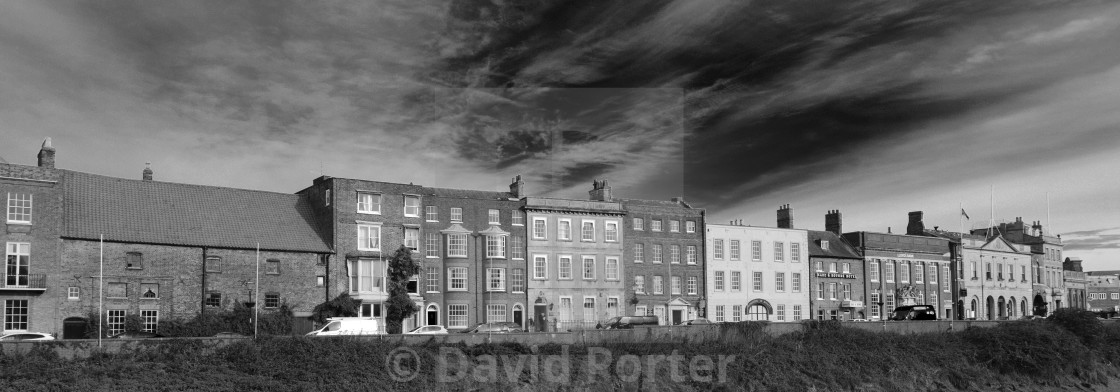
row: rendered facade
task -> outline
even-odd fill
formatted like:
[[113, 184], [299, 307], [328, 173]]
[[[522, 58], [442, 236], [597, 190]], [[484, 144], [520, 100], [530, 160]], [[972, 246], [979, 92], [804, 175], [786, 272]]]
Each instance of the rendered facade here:
[[709, 319], [715, 322], [732, 322], [758, 320], [766, 320], [778, 322], [799, 321], [809, 317], [809, 269], [808, 236], [806, 230], [714, 224], [708, 223], [705, 237], [707, 256], [706, 274], [709, 282], [707, 297]]

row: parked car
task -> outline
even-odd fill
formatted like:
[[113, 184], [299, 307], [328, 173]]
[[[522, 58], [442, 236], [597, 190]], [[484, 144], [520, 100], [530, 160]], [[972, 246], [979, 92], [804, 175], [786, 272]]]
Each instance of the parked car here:
[[708, 325], [713, 324], [712, 322], [705, 318], [699, 318], [695, 319], [682, 322], [680, 325]]
[[113, 339], [139, 339], [156, 338], [160, 338], [165, 337], [156, 333], [150, 332], [137, 332], [124, 332], [114, 335], [107, 337]]
[[911, 305], [907, 306], [901, 306], [896, 308], [888, 320], [894, 320], [898, 321], [907, 320], [937, 320], [937, 310], [931, 305]]
[[595, 327], [598, 329], [630, 329], [636, 326], [655, 326], [660, 324], [657, 316], [621, 316], [609, 319], [604, 322], [600, 323]]
[[339, 318], [327, 318], [328, 323], [318, 330], [312, 331], [306, 334], [306, 336], [331, 336], [354, 335], [376, 335], [385, 333], [379, 327], [378, 320], [372, 318], [350, 317], [341, 317]]
[[518, 333], [522, 331], [518, 324], [510, 322], [495, 322], [491, 323], [481, 323], [460, 332], [465, 333]]
[[51, 334], [32, 332], [24, 332], [22, 333], [12, 333], [0, 336], [0, 341], [39, 341], [56, 340]]
[[236, 332], [231, 332], [225, 331], [227, 332], [220, 332], [214, 335], [214, 337], [225, 338], [243, 338], [248, 337], [250, 336], [246, 335]]
[[430, 325], [428, 326], [424, 326], [418, 327], [410, 331], [404, 334], [419, 335], [445, 335], [449, 333], [446, 328], [440, 325]]
[[856, 318], [854, 319], [850, 319], [846, 321], [855, 322], [867, 322], [870, 320], [863, 318]]

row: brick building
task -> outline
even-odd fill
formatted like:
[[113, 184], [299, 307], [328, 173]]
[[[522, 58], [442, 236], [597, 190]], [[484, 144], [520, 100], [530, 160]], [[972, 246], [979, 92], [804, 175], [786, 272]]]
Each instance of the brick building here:
[[1086, 273], [1088, 282], [1086, 291], [1088, 310], [1092, 311], [1105, 313], [1112, 317], [1116, 315], [1120, 310], [1120, 271], [1112, 270], [1108, 271], [1091, 271]]
[[[950, 247], [947, 239], [926, 236], [859, 231], [841, 234], [841, 238], [856, 249], [863, 257], [864, 268], [867, 273], [864, 290], [867, 301], [869, 319], [878, 320], [888, 316], [895, 307], [910, 304], [930, 304], [941, 310], [938, 317], [951, 318], [953, 304]], [[925, 229], [916, 229], [915, 233], [921, 233]], [[922, 221], [918, 212], [917, 222]]]
[[[706, 281], [704, 271], [705, 261], [704, 238], [704, 210], [693, 207], [678, 197], [668, 201], [621, 199], [622, 207], [626, 212], [626, 218], [623, 223], [626, 239], [623, 260], [625, 267], [625, 281], [631, 284], [626, 290], [626, 300], [627, 314], [642, 315], [657, 315], [662, 324], [670, 323], [677, 324], [703, 315]], [[639, 291], [633, 284], [640, 280]]]
[[533, 322], [537, 330], [570, 330], [594, 328], [597, 322], [622, 314], [620, 306], [625, 296], [627, 286], [622, 263], [624, 233], [621, 226], [626, 214], [619, 202], [611, 201], [610, 190], [605, 181], [596, 181], [590, 194], [592, 200], [578, 200], [526, 197], [524, 207], [528, 225], [527, 255], [530, 259], [530, 273], [528, 283], [528, 300], [533, 302]]
[[709, 318], [715, 322], [729, 322], [767, 320], [780, 322], [798, 321], [809, 317], [808, 273], [807, 230], [745, 226], [740, 223], [721, 225], [708, 223], [705, 238], [707, 253], [706, 275], [709, 282], [707, 296]]
[[[863, 258], [858, 252], [839, 237], [842, 225], [840, 212], [837, 210], [826, 213], [826, 231], [808, 231], [808, 248], [810, 264], [809, 285], [811, 289], [809, 314], [819, 320], [839, 320], [864, 319], [868, 318], [867, 307], [867, 300], [864, 295], [865, 277]], [[788, 214], [792, 216], [792, 209]]]
[[102, 309], [106, 335], [123, 331], [125, 317], [139, 316], [144, 330], [154, 330], [159, 320], [191, 318], [208, 309], [227, 308], [236, 303], [251, 303], [269, 312], [285, 304], [298, 315], [309, 315], [312, 308], [326, 298], [325, 276], [330, 267], [330, 249], [316, 227], [308, 201], [297, 195], [152, 181], [152, 169], [145, 168], [142, 180], [128, 180], [53, 168], [54, 152], [48, 141], [40, 152], [40, 164], [35, 170], [15, 165], [4, 165], [7, 174], [26, 179], [28, 173], [44, 177], [36, 180], [52, 189], [51, 193], [31, 192], [30, 231], [9, 237], [9, 271], [17, 272], [16, 283], [21, 282], [22, 263], [29, 262], [27, 289], [43, 286], [25, 311], [30, 321], [24, 328], [67, 338], [83, 337], [87, 318]]
[[62, 229], [62, 185], [59, 171], [54, 168], [54, 157], [55, 151], [49, 138], [44, 141], [38, 156], [37, 167], [5, 163], [0, 163], [0, 193], [5, 199], [5, 229], [2, 234], [5, 248], [5, 266], [0, 272], [0, 313], [3, 317], [0, 334], [19, 331], [57, 332], [59, 316], [58, 309], [58, 291], [66, 289], [58, 282], [58, 274], [54, 273], [60, 266], [60, 236]]

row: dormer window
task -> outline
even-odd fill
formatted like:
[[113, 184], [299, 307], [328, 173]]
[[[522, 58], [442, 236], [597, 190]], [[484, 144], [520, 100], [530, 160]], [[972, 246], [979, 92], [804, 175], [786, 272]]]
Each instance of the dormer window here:
[[829, 241], [827, 240], [821, 240], [820, 242], [820, 246], [822, 250], [829, 250]]

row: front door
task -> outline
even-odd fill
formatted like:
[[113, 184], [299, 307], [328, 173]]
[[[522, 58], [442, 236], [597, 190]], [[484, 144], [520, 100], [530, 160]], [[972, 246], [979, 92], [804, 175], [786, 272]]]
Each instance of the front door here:
[[536, 331], [541, 332], [547, 331], [547, 304], [534, 304], [534, 320]]
[[673, 311], [672, 309], [672, 324], [675, 325], [681, 324], [684, 320], [682, 319], [683, 315], [683, 311], [678, 309], [674, 309]]
[[427, 312], [427, 325], [438, 325], [439, 323], [438, 310], [429, 308]]
[[523, 312], [520, 307], [514, 309], [513, 314], [513, 322], [519, 325], [519, 326], [523, 326]]

